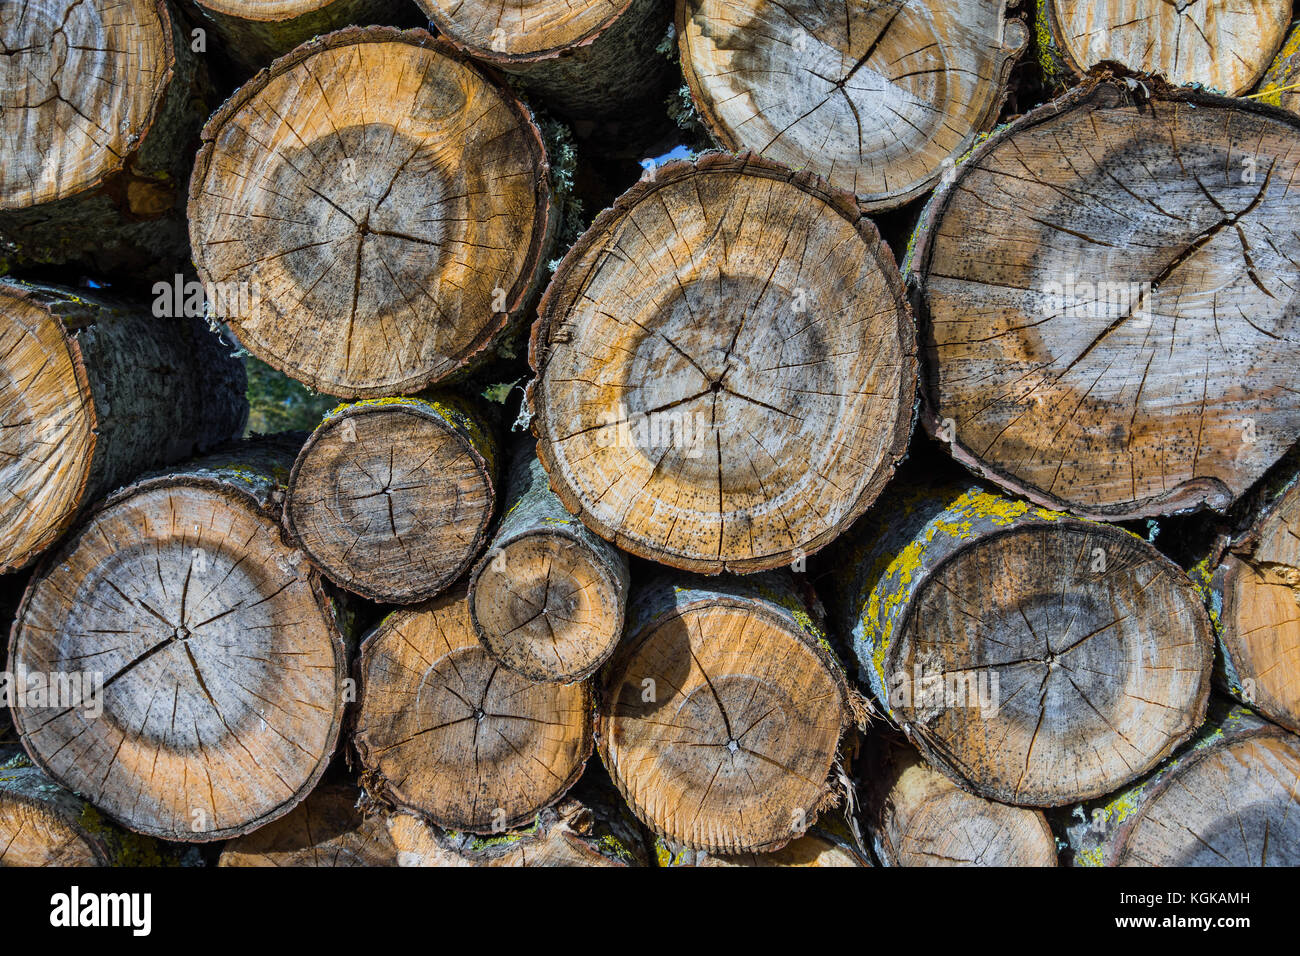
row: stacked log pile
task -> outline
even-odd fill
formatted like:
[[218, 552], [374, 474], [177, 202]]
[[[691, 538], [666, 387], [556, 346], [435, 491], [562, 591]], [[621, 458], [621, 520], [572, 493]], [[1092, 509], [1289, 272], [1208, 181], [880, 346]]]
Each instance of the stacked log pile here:
[[[820, 867], [1296, 864], [1300, 823], [1300, 260], [1295, 253], [1300, 207], [1300, 56], [1290, 3], [913, 0], [823, 5], [803, 0], [417, 0], [11, 0], [0, 26], [0, 616], [8, 630], [0, 697], [0, 861], [5, 865]], [[296, 429], [249, 434], [249, 408]]]

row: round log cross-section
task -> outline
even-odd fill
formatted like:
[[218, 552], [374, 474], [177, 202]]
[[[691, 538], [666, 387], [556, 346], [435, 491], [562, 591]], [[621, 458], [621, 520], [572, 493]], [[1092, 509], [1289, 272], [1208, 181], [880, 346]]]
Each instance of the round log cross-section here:
[[290, 444], [266, 439], [137, 483], [110, 497], [35, 575], [20, 608], [9, 650], [9, 672], [63, 676], [67, 683], [51, 684], [45, 699], [27, 697], [14, 707], [14, 721], [29, 755], [60, 784], [80, 794], [113, 819], [144, 834], [177, 841], [210, 841], [243, 834], [290, 811], [321, 777], [334, 751], [343, 718], [348, 660], [334, 612], [304, 554], [283, 544], [275, 504], [293, 455]]
[[464, 366], [531, 300], [554, 226], [548, 166], [540, 133], [517, 97], [423, 31], [346, 28], [295, 49], [245, 85], [208, 121], [194, 171], [189, 212], [196, 267], [206, 283], [246, 283], [253, 291], [251, 307], [228, 320], [243, 344], [267, 363], [319, 391], [352, 399], [414, 393]]
[[875, 500], [904, 452], [912, 424], [915, 366], [914, 331], [892, 255], [850, 198], [815, 179], [750, 155], [735, 158], [712, 153], [693, 163], [673, 163], [635, 187], [599, 217], [562, 263], [544, 299], [533, 331], [532, 360], [539, 377], [530, 391], [539, 456], [565, 506], [601, 536], [638, 556], [697, 573], [752, 572], [787, 564], [828, 544]]
[[777, 3], [766, 0], [677, 0], [677, 27], [683, 72], [700, 119], [727, 150], [750, 149], [767, 158], [823, 176], [835, 186], [854, 193], [869, 212], [898, 207], [929, 190], [998, 118], [1011, 69], [1029, 37], [1023, 21], [1007, 17], [1008, 2], [948, 0], [822, 3], [811, 0]]
[[954, 181], [929, 207], [911, 261], [916, 281], [919, 323], [925, 327], [924, 423], [962, 462], [1015, 494], [1081, 515], [1112, 520], [1231, 505], [1300, 438], [1300, 392], [1293, 387], [1300, 346], [1294, 254], [1285, 241], [1300, 214], [1300, 193], [1291, 187], [1300, 170], [1300, 117], [1276, 108], [1200, 92], [1107, 81], [1087, 87], [1032, 112], [989, 138], [959, 168]]

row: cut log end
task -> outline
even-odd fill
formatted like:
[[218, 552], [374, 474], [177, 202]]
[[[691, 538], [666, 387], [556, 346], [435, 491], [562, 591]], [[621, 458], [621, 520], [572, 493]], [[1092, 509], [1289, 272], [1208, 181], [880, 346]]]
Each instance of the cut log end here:
[[677, 26], [683, 70], [700, 116], [724, 148], [751, 149], [768, 158], [826, 176], [833, 185], [856, 194], [870, 211], [899, 207], [927, 190], [998, 116], [1011, 67], [1029, 39], [1024, 22], [1006, 17], [1007, 2], [972, 3], [956, 0], [911, 5], [900, 0], [832, 8], [805, 1], [774, 6], [764, 0], [678, 0]]
[[491, 654], [507, 667], [532, 680], [570, 682], [590, 676], [613, 651], [621, 635], [622, 607], [619, 582], [580, 542], [566, 534], [541, 530], [515, 538], [489, 554], [473, 583], [472, 612], [478, 633]]
[[785, 565], [831, 541], [873, 502], [902, 455], [911, 429], [915, 364], [914, 332], [892, 256], [846, 194], [756, 157], [712, 157], [662, 168], [604, 213], [564, 259], [545, 297], [533, 333], [532, 360], [539, 377], [530, 392], [539, 454], [560, 497], [591, 529], [633, 554], [686, 570], [751, 572]]
[[802, 835], [832, 801], [828, 781], [848, 719], [847, 688], [829, 653], [791, 615], [759, 595], [688, 591], [668, 585], [650, 592], [660, 608], [646, 612], [643, 625], [633, 627], [606, 674], [597, 732], [602, 760], [634, 812], [653, 832], [682, 847], [724, 854], [775, 851]]
[[629, 2], [612, 3], [607, 0], [536, 0], [524, 5], [508, 0], [417, 0], [439, 31], [474, 53], [476, 57], [507, 67], [524, 62], [554, 58], [598, 34], [617, 18]]
[[869, 805], [866, 811], [877, 854], [887, 865], [909, 867], [984, 866], [1057, 867], [1056, 840], [1042, 811], [993, 802], [964, 791], [944, 775], [929, 767], [915, 750], [903, 742], [874, 736], [868, 783]]
[[174, 57], [171, 20], [162, 0], [88, 0], [30, 0], [12, 4], [0, 26], [0, 149], [6, 158], [0, 169], [0, 210], [26, 209], [81, 194], [121, 170], [155, 120], [172, 76]]
[[396, 866], [398, 852], [381, 815], [365, 816], [357, 806], [362, 794], [355, 786], [344, 784], [321, 785], [289, 814], [251, 833], [229, 842], [223, 849], [217, 865], [224, 867], [370, 867]]
[[[348, 28], [302, 46], [245, 85], [207, 124], [191, 187], [190, 226], [196, 266], [204, 281], [248, 287], [251, 301], [226, 317], [247, 348], [269, 364], [320, 391], [357, 399], [415, 392], [463, 367], [522, 309], [534, 290], [554, 230], [547, 162], [539, 131], [515, 96], [421, 31]], [[320, 320], [302, 323], [304, 309]]]
[[1100, 82], [1042, 107], [993, 136], [960, 168], [952, 185], [930, 206], [915, 253], [920, 319], [929, 326], [925, 423], [963, 462], [1014, 493], [1086, 516], [1112, 520], [1230, 506], [1300, 437], [1300, 399], [1290, 385], [1298, 347], [1291, 326], [1297, 300], [1289, 251], [1271, 238], [1291, 228], [1300, 206], [1289, 186], [1300, 162], [1300, 119], [1273, 108], [1192, 91]]
[[110, 817], [142, 833], [173, 840], [206, 841], [239, 835], [291, 810], [324, 771], [341, 728], [346, 655], [331, 612], [302, 553], [283, 545], [277, 524], [240, 485], [240, 465], [227, 480], [213, 479], [213, 472], [150, 480], [110, 499], [35, 578], [23, 601], [10, 649], [9, 671], [80, 676], [98, 691], [15, 707], [15, 723], [29, 752], [59, 783], [82, 794]]
[[364, 641], [360, 655], [361, 703], [355, 738], [366, 788], [393, 805], [420, 813], [442, 828], [495, 834], [528, 822], [541, 809], [559, 800], [578, 778], [592, 748], [590, 689], [584, 684], [562, 685], [533, 683], [501, 666], [482, 648], [472, 629], [465, 592], [457, 589], [418, 608], [396, 612]]
[[1078, 809], [1067, 834], [1074, 852], [1075, 866], [1216, 867], [1300, 866], [1300, 741], [1292, 734], [1259, 719], [1251, 711], [1217, 701], [1196, 740], [1139, 783], [1109, 799]]
[[1258, 0], [1245, 4], [1224, 0], [1209, 0], [1199, 3], [1174, 3], [1163, 0], [1047, 0], [1040, 7], [1059, 56], [1078, 75], [1103, 62], [1113, 62], [1142, 73], [1162, 74], [1169, 82], [1180, 85], [1197, 84], [1234, 95], [1246, 92], [1261, 78], [1282, 41], [1293, 11], [1290, 0]]
[[[1205, 706], [1211, 645], [1207, 622], [1188, 582], [1170, 564], [1136, 538], [1107, 527], [1068, 524], [1054, 530], [1030, 529], [1008, 532], [967, 547], [934, 572], [904, 628], [887, 680], [911, 682], [912, 700], [891, 709], [930, 756], [938, 755], [982, 796], [1015, 804], [1058, 805], [1103, 793], [1155, 764], [1194, 729]], [[993, 707], [937, 704], [924, 696], [926, 676], [955, 673], [987, 681]]]
[[332, 412], [304, 446], [291, 473], [286, 510], [286, 525], [326, 575], [342, 587], [378, 602], [414, 603], [437, 594], [465, 571], [483, 548], [496, 502], [495, 452], [491, 438], [461, 407], [446, 400], [391, 399], [354, 404]]
[[0, 284], [0, 309], [5, 321], [0, 336], [0, 418], [6, 425], [0, 430], [1, 476], [10, 493], [0, 507], [0, 572], [22, 567], [47, 547], [67, 528], [82, 504], [92, 469], [98, 421], [82, 359], [60, 320], [17, 287]]

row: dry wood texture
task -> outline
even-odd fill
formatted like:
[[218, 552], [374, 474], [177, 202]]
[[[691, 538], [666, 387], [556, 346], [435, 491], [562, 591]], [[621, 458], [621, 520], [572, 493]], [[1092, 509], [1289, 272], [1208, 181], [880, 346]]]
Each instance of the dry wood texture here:
[[224, 867], [381, 867], [398, 865], [398, 850], [381, 815], [364, 816], [358, 806], [362, 791], [349, 784], [327, 784], [319, 787], [290, 813], [251, 833], [231, 841], [223, 848], [218, 865]]
[[189, 259], [183, 215], [190, 142], [207, 112], [205, 73], [162, 0], [7, 0], [0, 29], [0, 266], [76, 262], [99, 272], [151, 269], [166, 273]]
[[598, 749], [607, 769], [634, 812], [654, 833], [683, 848], [726, 854], [777, 850], [801, 836], [835, 800], [830, 780], [841, 736], [853, 718], [847, 684], [821, 630], [818, 612], [804, 604], [788, 578], [773, 573], [746, 581], [660, 578], [647, 583], [633, 598], [626, 638], [606, 671], [597, 722]]
[[912, 427], [915, 364], [914, 331], [892, 255], [848, 195], [758, 157], [708, 154], [696, 162], [666, 165], [603, 213], [561, 263], [540, 307], [530, 354], [538, 376], [530, 395], [539, 455], [563, 503], [597, 533], [633, 554], [686, 570], [710, 573], [772, 569], [825, 546], [872, 503], [903, 453]]
[[1213, 654], [1210, 624], [1195, 589], [1176, 565], [1129, 532], [995, 496], [976, 486], [900, 488], [861, 529], [861, 537], [840, 557], [844, 633], [851, 633], [860, 673], [888, 713], [931, 762], [964, 788], [989, 799], [1032, 806], [1057, 806], [1102, 795], [1148, 771], [1192, 734], [1204, 716]]
[[591, 690], [586, 684], [563, 685], [532, 683], [499, 665], [481, 646], [473, 633], [464, 589], [458, 588], [419, 607], [394, 612], [363, 642], [358, 665], [361, 699], [354, 740], [364, 770], [363, 784], [369, 793], [396, 807], [412, 810], [443, 828], [488, 834], [527, 824], [539, 810], [558, 801], [577, 779], [592, 749]]
[[472, 57], [516, 76], [558, 114], [577, 120], [600, 120], [606, 136], [622, 139], [635, 135], [650, 110], [661, 112], [670, 84], [670, 62], [655, 49], [665, 36], [670, 19], [670, 0], [531, 0], [525, 4], [507, 0], [418, 0], [440, 33]]
[[1039, 0], [1039, 14], [1044, 34], [1041, 52], [1077, 75], [1106, 60], [1139, 72], [1160, 74], [1174, 84], [1198, 84], [1233, 95], [1247, 91], [1261, 78], [1282, 41], [1292, 13], [1292, 0], [1082, 0]]
[[58, 866], [157, 866], [161, 861], [156, 845], [150, 839], [118, 829], [105, 821], [88, 802], [59, 786], [16, 749], [0, 748], [0, 867]]
[[1029, 38], [1024, 22], [1006, 17], [1007, 3], [948, 0], [823, 3], [817, 0], [776, 3], [757, 0], [677, 0], [677, 25], [683, 70], [700, 117], [724, 149], [751, 149], [765, 157], [824, 176], [835, 186], [855, 193], [869, 211], [893, 208], [920, 196], [995, 122], [1005, 95], [1009, 71]]
[[278, 503], [296, 444], [267, 440], [243, 445], [128, 487], [110, 497], [37, 573], [24, 597], [9, 647], [8, 672], [79, 675], [100, 687], [101, 711], [62, 700], [20, 702], [14, 709], [15, 724], [30, 755], [54, 780], [85, 797], [107, 816], [139, 832], [172, 840], [209, 841], [242, 834], [287, 813], [312, 789], [333, 754], [343, 715], [347, 653], [334, 614], [305, 555], [281, 542]]
[[1294, 454], [1287, 457], [1282, 468], [1251, 495], [1240, 521], [1241, 530], [1219, 545], [1191, 572], [1206, 598], [1219, 643], [1222, 673], [1218, 675], [1229, 692], [1268, 718], [1300, 734], [1300, 536], [1300, 483]]
[[1053, 867], [1058, 864], [1055, 839], [1042, 811], [993, 802], [963, 791], [947, 777], [928, 766], [915, 749], [889, 735], [874, 733], [868, 765], [864, 813], [877, 857], [887, 866], [921, 867], [932, 866]]
[[470, 578], [469, 605], [475, 631], [484, 647], [503, 665], [531, 680], [569, 683], [589, 677], [611, 655], [622, 633], [629, 582], [627, 557], [571, 516], [549, 487], [531, 440], [517, 446], [510, 470], [505, 513], [492, 543]]
[[411, 5], [400, 0], [193, 0], [196, 7], [209, 20], [220, 37], [222, 49], [239, 65], [250, 72], [266, 66], [274, 59], [313, 37], [350, 25], [403, 25], [410, 19]]
[[255, 291], [251, 308], [228, 319], [242, 343], [271, 366], [320, 391], [354, 399], [415, 392], [465, 365], [530, 302], [555, 224], [542, 136], [517, 98], [423, 31], [346, 28], [300, 47], [246, 84], [208, 122], [195, 166], [189, 210], [195, 265], [206, 283], [246, 283]]
[[494, 436], [468, 403], [446, 395], [438, 397], [370, 400], [340, 407], [329, 413], [299, 453], [289, 480], [285, 519], [289, 531], [330, 579], [348, 590], [380, 602], [412, 604], [436, 595], [466, 570], [484, 546], [496, 503], [497, 452]]
[[246, 421], [245, 376], [241, 364], [230, 357], [231, 347], [197, 319], [158, 319], [147, 316], [143, 309], [73, 290], [0, 280], [0, 484], [8, 491], [0, 508], [0, 573], [27, 565], [69, 527], [81, 508], [152, 465], [175, 461], [207, 450], [240, 434]]
[[1300, 866], [1300, 738], [1260, 719], [1245, 708], [1217, 705], [1195, 741], [1144, 780], [1107, 800], [1085, 807], [1068, 833], [1076, 866], [1146, 866], [1169, 867], [1229, 866]]
[[1193, 91], [1157, 90], [1111, 82], [1094, 83], [1035, 111], [994, 135], [961, 166], [953, 183], [931, 203], [910, 261], [916, 285], [918, 322], [926, 329], [925, 424], [961, 462], [1019, 495], [1080, 514], [1111, 519], [1170, 513], [1202, 506], [1225, 508], [1254, 482], [1300, 437], [1300, 393], [1292, 387], [1297, 354], [1294, 224], [1300, 212], [1300, 193], [1291, 192], [1300, 159], [1300, 118], [1275, 108]]

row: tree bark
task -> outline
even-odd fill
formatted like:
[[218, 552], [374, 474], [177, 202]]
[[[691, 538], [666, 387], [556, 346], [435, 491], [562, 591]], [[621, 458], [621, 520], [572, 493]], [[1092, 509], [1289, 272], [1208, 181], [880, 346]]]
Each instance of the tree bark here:
[[1287, 109], [1295, 113], [1300, 113], [1300, 23], [1291, 30], [1259, 85], [1257, 96], [1265, 103]]
[[514, 76], [551, 111], [581, 126], [599, 124], [606, 151], [648, 145], [668, 127], [665, 105], [673, 80], [670, 61], [655, 49], [666, 36], [671, 17], [669, 0], [578, 0], [547, 0], [521, 5], [510, 0], [417, 0], [442, 35], [469, 56]]
[[163, 0], [25, 0], [11, 5], [0, 28], [0, 150], [6, 158], [0, 169], [0, 271], [71, 262], [98, 274], [150, 275], [166, 278], [190, 261], [184, 215], [191, 145], [209, 109], [211, 90], [203, 64], [189, 52], [189, 42]]
[[897, 493], [881, 503], [838, 557], [844, 634], [851, 634], [860, 672], [887, 713], [929, 761], [964, 789], [990, 800], [1029, 806], [1057, 806], [1109, 792], [1149, 770], [1192, 734], [1204, 715], [1214, 651], [1209, 622], [1192, 584], [1171, 561], [1129, 532], [999, 497], [976, 486], [931, 486], [918, 482], [901, 484]]
[[382, 603], [410, 604], [432, 597], [462, 575], [483, 549], [496, 505], [497, 449], [490, 427], [472, 406], [447, 394], [435, 397], [370, 400], [340, 407], [329, 413], [299, 453], [289, 480], [285, 522], [288, 531], [326, 575], [342, 588]]
[[1192, 569], [1191, 575], [1205, 598], [1220, 650], [1218, 681], [1230, 694], [1291, 731], [1300, 733], [1300, 550], [1295, 532], [1300, 531], [1300, 456], [1294, 453], [1241, 504], [1234, 531], [1223, 534], [1211, 547], [1209, 555]]
[[217, 865], [223, 867], [392, 867], [398, 865], [398, 850], [381, 815], [364, 815], [358, 805], [362, 797], [361, 791], [352, 784], [326, 784], [320, 786], [290, 813], [251, 833], [231, 841], [223, 848]]
[[250, 0], [192, 0], [220, 37], [222, 49], [236, 64], [249, 73], [255, 72], [309, 39], [353, 24], [405, 26], [413, 19], [411, 5], [397, 0]]
[[833, 186], [855, 193], [866, 211], [878, 212], [902, 206], [932, 188], [946, 171], [996, 121], [1007, 92], [1010, 70], [1029, 40], [1024, 21], [1007, 17], [1008, 2], [971, 3], [963, 0], [909, 4], [902, 0], [831, 7], [809, 0], [777, 4], [757, 0], [677, 0], [677, 26], [682, 66], [697, 114], [721, 146], [730, 151], [749, 149], [771, 159], [827, 177]]
[[472, 629], [465, 590], [457, 588], [420, 607], [400, 610], [389, 616], [363, 643], [358, 664], [361, 699], [354, 740], [363, 770], [362, 783], [369, 794], [392, 807], [410, 810], [447, 829], [490, 835], [529, 823], [540, 810], [557, 802], [579, 777], [592, 748], [590, 688], [586, 684], [561, 685], [532, 683], [501, 667], [479, 644]]
[[1094, 81], [992, 135], [959, 169], [954, 180], [927, 208], [910, 260], [918, 320], [927, 330], [923, 422], [960, 462], [1012, 492], [1039, 503], [1109, 520], [1228, 507], [1300, 438], [1300, 394], [1290, 388], [1296, 356], [1292, 254], [1271, 237], [1289, 231], [1300, 210], [1289, 185], [1300, 159], [1300, 117], [1271, 107], [1158, 84]]
[[463, 367], [530, 306], [557, 225], [547, 158], [538, 127], [514, 94], [422, 30], [346, 28], [299, 47], [248, 82], [208, 121], [195, 167], [189, 213], [196, 268], [206, 283], [247, 283], [255, 292], [251, 306], [225, 317], [248, 350], [277, 369], [320, 391], [354, 399], [414, 393]]
[[891, 253], [848, 195], [759, 157], [709, 154], [695, 162], [666, 165], [604, 212], [561, 263], [539, 309], [529, 354], [538, 377], [529, 389], [539, 456], [560, 499], [592, 530], [632, 554], [685, 570], [712, 573], [770, 569], [799, 560], [830, 542], [873, 502], [904, 453], [912, 424], [915, 369], [914, 330]]
[[572, 517], [548, 486], [546, 474], [536, 456], [533, 440], [518, 444], [510, 468], [505, 511], [492, 543], [470, 577], [468, 601], [474, 628], [481, 643], [500, 664], [533, 681], [569, 683], [590, 677], [611, 655], [622, 634], [629, 579], [627, 557]]
[[347, 697], [347, 653], [334, 608], [304, 554], [282, 542], [278, 521], [285, 480], [299, 441], [291, 437], [242, 444], [129, 486], [109, 498], [38, 570], [24, 597], [9, 649], [9, 673], [80, 674], [101, 688], [102, 712], [52, 699], [14, 707], [15, 724], [32, 759], [60, 784], [79, 793], [110, 818], [141, 833], [171, 840], [203, 842], [236, 836], [271, 822], [296, 806], [318, 781], [335, 749]]
[[162, 859], [153, 840], [120, 829], [107, 823], [89, 803], [55, 783], [16, 748], [0, 746], [0, 867], [55, 866], [59, 867], [142, 866], [162, 866]]
[[722, 854], [777, 851], [802, 835], [837, 799], [831, 781], [840, 741], [855, 715], [849, 689], [820, 626], [821, 610], [807, 606], [789, 578], [771, 573], [748, 581], [656, 578], [633, 595], [625, 639], [605, 673], [597, 720], [598, 748], [605, 766], [634, 813], [655, 834], [680, 847]]
[[1102, 62], [1117, 63], [1136, 72], [1158, 74], [1176, 85], [1197, 84], [1232, 95], [1244, 93], [1258, 81], [1281, 44], [1291, 17], [1292, 0], [1259, 0], [1246, 4], [1223, 0], [1208, 0], [1198, 3], [1172, 3], [1165, 0], [1039, 0], [1040, 56], [1047, 60], [1046, 74], [1066, 83], [1070, 74], [1078, 77]]
[[1077, 810], [1068, 834], [1075, 866], [1144, 866], [1167, 867], [1237, 866], [1300, 866], [1300, 739], [1273, 724], [1262, 721], [1246, 708], [1216, 701], [1209, 720], [1194, 741], [1143, 780], [1116, 795]]
[[918, 867], [942, 866], [1057, 867], [1056, 840], [1042, 811], [998, 803], [967, 793], [946, 776], [930, 768], [915, 749], [894, 735], [872, 734], [865, 776], [864, 813], [876, 856], [887, 866]]
[[0, 478], [9, 493], [0, 508], [0, 574], [28, 565], [69, 527], [82, 508], [148, 467], [202, 453], [241, 434], [247, 416], [244, 369], [231, 355], [231, 346], [197, 319], [154, 319], [137, 307], [79, 291], [0, 279], [0, 312], [5, 318], [0, 343]]

